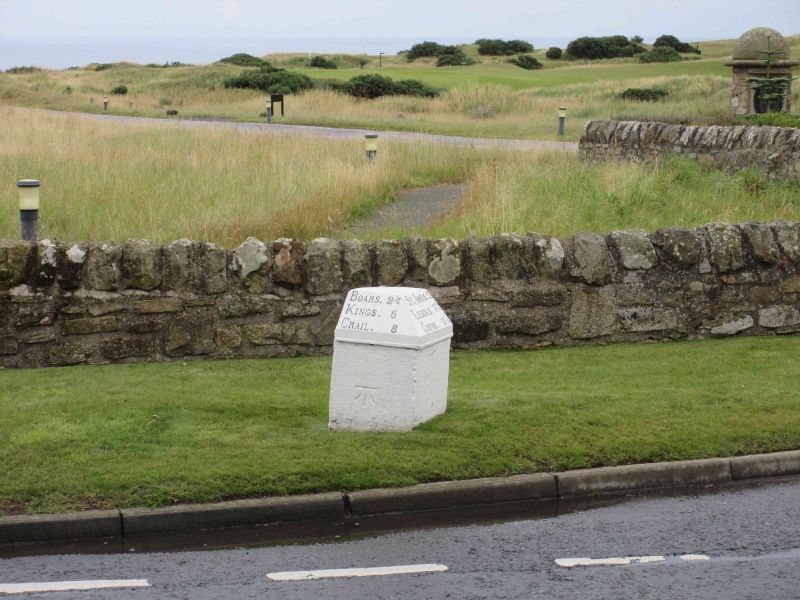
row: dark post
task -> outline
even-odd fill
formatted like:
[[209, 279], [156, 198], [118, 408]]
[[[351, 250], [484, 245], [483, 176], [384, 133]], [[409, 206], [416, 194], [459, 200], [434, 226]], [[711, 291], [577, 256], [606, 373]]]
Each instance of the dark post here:
[[266, 120], [267, 124], [271, 123], [273, 114], [272, 102], [271, 98], [266, 101]]
[[108, 96], [104, 96], [103, 103], [103, 110], [106, 111], [108, 110], [109, 100]]
[[372, 164], [376, 158], [377, 152], [377, 142], [378, 134], [365, 134], [365, 145], [366, 155], [368, 163]]
[[382, 57], [384, 54], [384, 52], [379, 52], [379, 68], [382, 68]]
[[566, 114], [567, 108], [562, 106], [563, 107], [559, 107], [558, 116], [559, 121], [558, 130], [558, 135], [562, 138], [564, 134]]
[[26, 241], [38, 241], [38, 235], [39, 188], [41, 183], [38, 180], [28, 179], [17, 181], [19, 193], [20, 225], [21, 238]]

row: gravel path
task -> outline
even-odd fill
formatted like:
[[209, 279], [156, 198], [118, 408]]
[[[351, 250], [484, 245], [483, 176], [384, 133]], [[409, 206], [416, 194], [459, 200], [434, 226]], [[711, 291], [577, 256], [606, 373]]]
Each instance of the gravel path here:
[[[138, 117], [46, 110], [47, 115], [77, 117], [95, 121], [125, 123], [151, 123], [191, 128], [223, 128], [252, 133], [275, 135], [303, 135], [339, 139], [362, 139], [366, 133], [377, 133], [370, 130], [297, 125], [249, 123], [222, 121]], [[547, 149], [577, 152], [577, 142], [567, 142], [506, 139], [474, 138], [459, 136], [450, 136], [399, 131], [378, 131], [380, 138], [392, 140], [440, 143], [484, 149], [493, 148], [501, 148], [525, 150], [538, 150]]]

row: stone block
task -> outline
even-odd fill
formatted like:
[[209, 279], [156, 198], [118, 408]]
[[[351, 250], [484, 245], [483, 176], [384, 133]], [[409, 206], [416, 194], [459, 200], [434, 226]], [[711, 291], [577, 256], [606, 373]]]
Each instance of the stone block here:
[[780, 291], [771, 287], [759, 286], [748, 289], [747, 296], [748, 301], [756, 305], [762, 305], [773, 304], [780, 300]]
[[276, 306], [276, 311], [281, 319], [297, 317], [306, 317], [318, 315], [321, 311], [319, 304], [304, 300], [286, 299]]
[[612, 232], [610, 236], [619, 253], [621, 263], [626, 269], [633, 270], [646, 270], [652, 268], [657, 262], [657, 258], [655, 250], [646, 232], [641, 230], [625, 230]]
[[644, 306], [646, 307], [623, 308], [617, 311], [622, 330], [626, 332], [643, 332], [676, 330], [680, 328], [680, 314], [677, 310], [671, 309], [664, 309]]
[[780, 257], [780, 253], [772, 228], [766, 224], [748, 222], [740, 226], [753, 251], [754, 256], [761, 262], [770, 263], [774, 263], [778, 261]]
[[778, 328], [792, 326], [800, 324], [800, 308], [790, 305], [775, 305], [759, 310], [758, 316], [758, 323], [761, 327], [772, 328]]
[[304, 247], [302, 241], [286, 238], [282, 238], [275, 241], [272, 246], [274, 257], [274, 268], [272, 276], [273, 282], [282, 285], [299, 286], [302, 282], [303, 271], [302, 267]]
[[525, 247], [522, 238], [516, 234], [504, 233], [494, 237], [494, 265], [498, 277], [502, 279], [511, 279], [511, 280], [528, 278], [534, 274], [531, 268], [527, 263], [525, 254]]
[[216, 333], [216, 343], [219, 349], [226, 350], [236, 349], [242, 346], [242, 327], [239, 325], [230, 325], [217, 328]]
[[740, 269], [745, 265], [745, 258], [741, 235], [737, 228], [727, 223], [709, 223], [702, 228], [706, 235], [708, 246], [710, 263], [722, 274]]
[[542, 236], [538, 234], [532, 234], [533, 240], [532, 252], [533, 252], [537, 270], [541, 276], [554, 278], [559, 276], [563, 267], [565, 256], [565, 252], [562, 244], [559, 239]]
[[154, 355], [155, 351], [154, 339], [142, 337], [118, 337], [113, 339], [101, 342], [101, 354], [106, 358], [116, 360], [133, 357], [149, 357]]
[[611, 281], [613, 263], [604, 237], [594, 233], [577, 233], [572, 239], [572, 252], [570, 268], [570, 274], [592, 285], [603, 285]]
[[265, 296], [249, 294], [231, 294], [222, 296], [217, 299], [217, 309], [220, 315], [225, 318], [234, 318], [255, 315], [269, 314], [273, 312], [273, 305], [280, 299], [276, 296], [270, 295]]
[[174, 313], [182, 310], [183, 304], [180, 298], [169, 296], [164, 296], [145, 299], [135, 302], [132, 307], [133, 312], [141, 314], [164, 313]]
[[710, 329], [710, 333], [715, 336], [731, 336], [751, 328], [754, 324], [753, 318], [749, 315], [744, 315], [742, 317], [727, 321], [715, 326]]
[[[429, 270], [429, 260], [428, 251], [429, 241], [421, 237], [413, 237], [411, 238], [406, 238], [403, 242], [409, 264], [407, 276], [411, 279], [417, 281], [427, 281]], [[433, 254], [437, 254], [436, 249]], [[356, 287], [364, 287], [362, 286], [353, 286]]]
[[102, 333], [118, 331], [120, 326], [116, 316], [104, 316], [102, 317], [94, 317], [71, 319], [65, 321], [63, 330], [65, 335], [81, 335], [97, 333]]
[[610, 335], [619, 331], [619, 325], [617, 321], [614, 299], [614, 291], [613, 286], [594, 288], [581, 286], [573, 289], [572, 296], [572, 305], [569, 317], [568, 330], [570, 337], [577, 339], [588, 339]]
[[36, 263], [37, 273], [37, 284], [41, 286], [51, 285], [55, 281], [58, 265], [58, 246], [54, 241], [47, 239], [41, 239], [37, 245], [37, 259]]
[[121, 264], [122, 254], [122, 246], [111, 242], [90, 243], [84, 269], [87, 283], [92, 288], [96, 290], [108, 291], [120, 289], [122, 282]]
[[509, 299], [512, 307], [519, 308], [542, 306], [558, 306], [565, 303], [567, 296], [567, 290], [566, 286], [560, 283], [547, 280], [535, 279], [528, 284], [524, 284], [513, 286], [505, 284], [501, 287]]
[[342, 242], [342, 274], [344, 286], [349, 289], [371, 285], [372, 281], [372, 271], [370, 255], [367, 245], [357, 240], [347, 240]]
[[127, 315], [121, 318], [120, 323], [120, 329], [133, 333], [149, 333], [162, 331], [165, 327], [167, 322], [167, 317], [162, 314], [162, 316]]
[[537, 335], [559, 329], [564, 325], [565, 315], [564, 311], [560, 309], [542, 307], [537, 309], [531, 309], [511, 315], [500, 315], [495, 320], [495, 328], [497, 332], [507, 334]]
[[342, 291], [343, 279], [341, 266], [342, 252], [339, 242], [326, 238], [317, 238], [307, 245], [304, 262], [306, 282], [306, 289], [309, 294], [316, 295], [327, 294]]
[[796, 263], [800, 263], [800, 223], [784, 221], [778, 221], [770, 224], [775, 234], [780, 249], [787, 258]]
[[89, 242], [74, 242], [76, 243], [59, 244], [59, 250], [60, 258], [57, 270], [56, 279], [61, 289], [68, 290], [79, 288], [81, 281], [82, 273], [88, 252], [89, 246]]
[[249, 325], [245, 326], [245, 335], [247, 340], [252, 344], [257, 346], [283, 344], [297, 344], [312, 343], [313, 339], [308, 329], [299, 324], [285, 322], [287, 323], [273, 323]]
[[486, 340], [491, 336], [491, 327], [486, 317], [477, 312], [465, 311], [451, 311], [448, 314], [453, 324], [453, 341], [463, 343], [476, 342]]
[[21, 342], [28, 344], [33, 344], [50, 342], [56, 340], [56, 327], [51, 325], [52, 326], [41, 326], [25, 330], [21, 335]]
[[404, 280], [409, 264], [402, 243], [395, 240], [386, 240], [378, 242], [375, 246], [375, 255], [377, 278], [378, 285], [389, 286], [393, 286], [400, 283]]
[[778, 282], [778, 288], [781, 292], [786, 293], [796, 293], [800, 292], [800, 276], [794, 275], [786, 278]]
[[18, 353], [19, 349], [19, 343], [17, 339], [13, 337], [9, 336], [2, 336], [0, 339], [0, 355], [13, 355]]
[[53, 366], [72, 365], [84, 363], [92, 356], [94, 349], [92, 345], [84, 342], [63, 341], [48, 348], [48, 358], [49, 364]]
[[672, 262], [678, 265], [688, 267], [696, 264], [702, 259], [702, 245], [699, 239], [695, 233], [686, 229], [675, 227], [659, 229], [652, 239], [653, 243], [658, 246], [667, 258]]
[[28, 242], [16, 240], [0, 240], [0, 285], [6, 288], [18, 285], [26, 281], [29, 273], [31, 272], [35, 263], [35, 255], [36, 245], [32, 242]]
[[161, 285], [162, 279], [161, 269], [162, 265], [162, 249], [148, 240], [134, 239], [129, 239], [122, 245], [122, 275], [125, 287], [144, 290], [152, 290]]
[[461, 262], [458, 242], [449, 238], [440, 240], [433, 244], [432, 252], [434, 257], [430, 262], [428, 273], [431, 282], [437, 286], [451, 286], [459, 279], [461, 272]]
[[470, 235], [464, 242], [464, 256], [466, 264], [466, 274], [473, 284], [480, 283], [486, 283], [495, 278], [495, 270], [493, 264], [493, 242], [486, 238], [481, 238]]
[[165, 351], [169, 356], [198, 355], [211, 354], [216, 350], [213, 312], [209, 308], [181, 314], [170, 320], [165, 337]]

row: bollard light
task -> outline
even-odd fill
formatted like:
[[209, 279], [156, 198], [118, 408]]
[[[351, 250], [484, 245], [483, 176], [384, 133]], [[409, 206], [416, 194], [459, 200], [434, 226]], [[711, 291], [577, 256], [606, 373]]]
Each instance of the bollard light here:
[[561, 105], [558, 110], [558, 117], [559, 121], [558, 130], [558, 136], [564, 136], [564, 130], [567, 108]]
[[266, 108], [265, 112], [266, 116], [266, 122], [268, 123], [272, 123], [273, 111], [272, 105], [273, 106], [271, 98], [266, 100]]
[[376, 157], [378, 148], [377, 143], [378, 134], [365, 134], [365, 145], [366, 155], [368, 162], [372, 163]]
[[107, 111], [108, 110], [109, 102], [109, 98], [108, 96], [104, 96], [103, 103], [103, 107], [104, 111]]
[[19, 196], [20, 226], [21, 238], [26, 241], [38, 241], [38, 225], [39, 195], [40, 181], [32, 179], [24, 179], [17, 181]]

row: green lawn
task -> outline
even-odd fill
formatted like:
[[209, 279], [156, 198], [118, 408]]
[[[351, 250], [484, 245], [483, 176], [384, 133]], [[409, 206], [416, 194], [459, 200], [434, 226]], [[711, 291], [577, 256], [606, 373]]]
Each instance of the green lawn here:
[[800, 337], [769, 337], [643, 345], [613, 345], [525, 352], [458, 352], [452, 356], [448, 413], [410, 433], [382, 434], [334, 433], [327, 430], [327, 398], [331, 363], [330, 358], [128, 365], [0, 372], [3, 418], [0, 422], [0, 509], [4, 512], [45, 512], [101, 507], [152, 506], [250, 496], [407, 485], [422, 482], [653, 461], [720, 456], [800, 448], [800, 414], [798, 407]]

